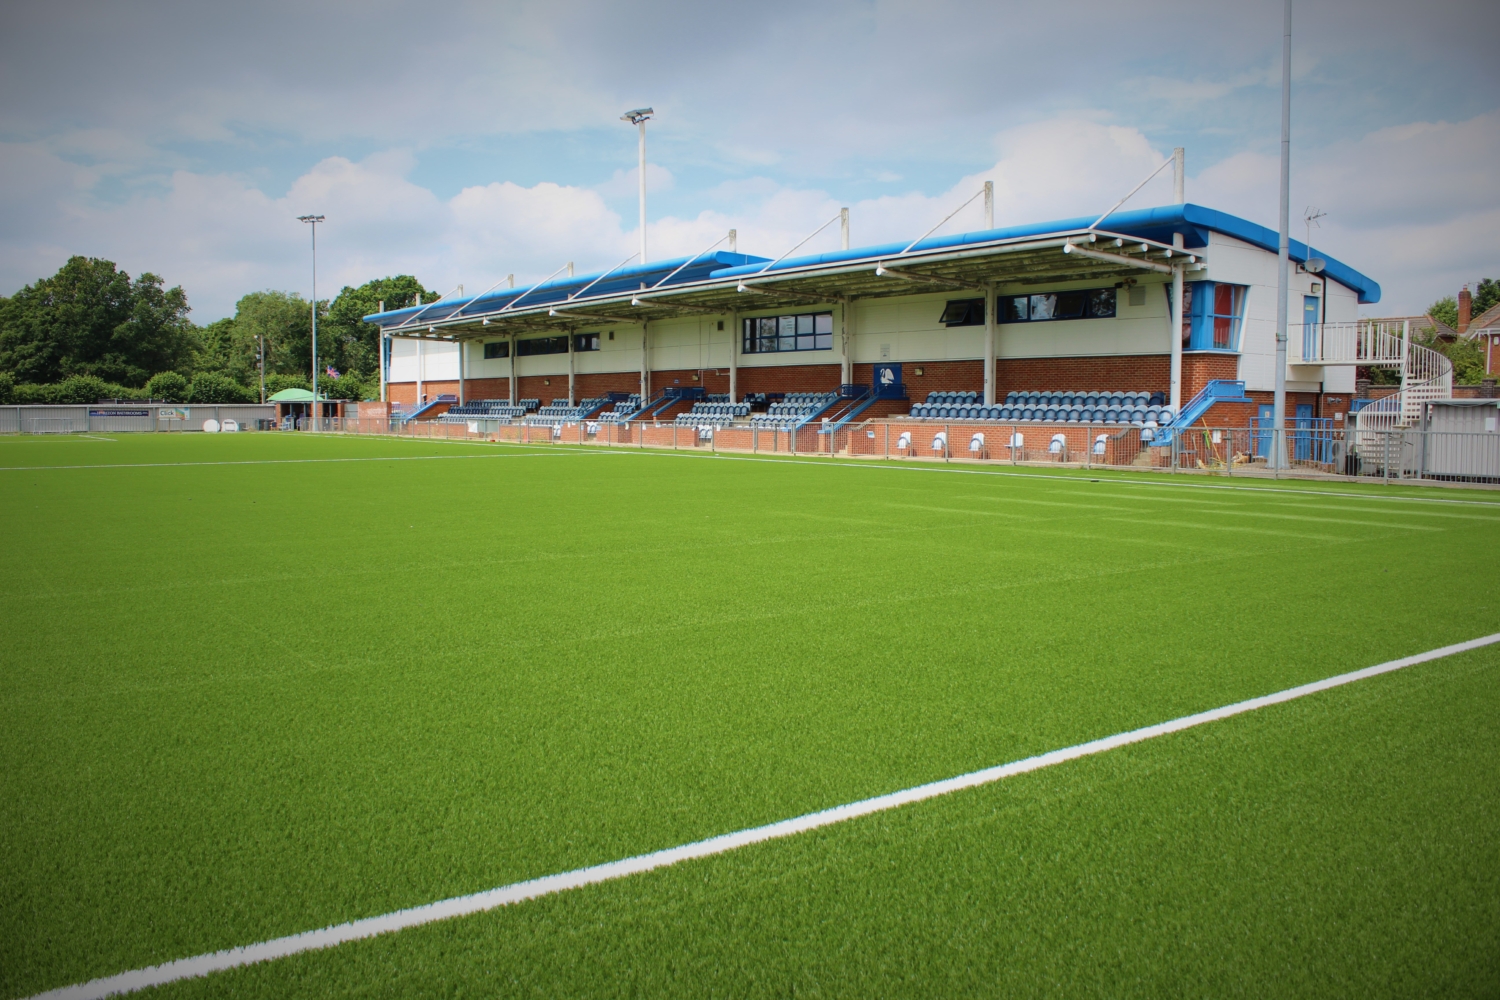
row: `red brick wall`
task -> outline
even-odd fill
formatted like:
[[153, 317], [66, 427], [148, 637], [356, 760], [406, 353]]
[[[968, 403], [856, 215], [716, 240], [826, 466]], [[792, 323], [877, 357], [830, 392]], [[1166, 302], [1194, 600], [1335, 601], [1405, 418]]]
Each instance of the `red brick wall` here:
[[1060, 390], [1168, 392], [1170, 387], [1170, 359], [1168, 355], [1138, 355], [1134, 356], [1099, 356], [1056, 358], [997, 359], [997, 399], [1003, 400], [1010, 391]]
[[[465, 380], [465, 400], [496, 399], [505, 399], [509, 397], [509, 378], [474, 378]], [[457, 393], [456, 382], [452, 392]]]
[[[737, 390], [742, 398], [745, 393], [796, 392], [821, 392], [836, 391], [841, 381], [841, 364], [817, 364], [762, 367], [739, 367], [737, 378]], [[864, 366], [866, 385], [870, 377], [870, 366]], [[727, 392], [727, 378], [726, 388], [718, 391]]]
[[580, 399], [602, 397], [611, 392], [636, 393], [640, 392], [640, 376], [639, 371], [627, 372], [597, 373], [579, 374], [575, 376], [575, 395]]
[[667, 387], [701, 387], [711, 394], [727, 394], [729, 390], [729, 379], [727, 367], [718, 369], [701, 369], [653, 370], [651, 374], [651, 394], [654, 395]]
[[1182, 398], [1185, 403], [1190, 400], [1212, 380], [1237, 380], [1239, 355], [1214, 352], [1191, 352], [1183, 354], [1182, 373]]
[[[911, 402], [924, 401], [929, 393], [943, 391], [960, 391], [983, 392], [983, 360], [965, 361], [902, 362], [902, 378]], [[853, 370], [855, 384], [871, 385], [873, 381], [874, 364], [855, 364]], [[916, 374], [919, 368], [923, 374]], [[901, 411], [905, 412], [904, 404]]]
[[[400, 402], [409, 406], [417, 402], [416, 383], [387, 383], [387, 398], [393, 402]], [[422, 391], [429, 399], [445, 393], [458, 395], [458, 381], [452, 381], [426, 381], [422, 383]]]

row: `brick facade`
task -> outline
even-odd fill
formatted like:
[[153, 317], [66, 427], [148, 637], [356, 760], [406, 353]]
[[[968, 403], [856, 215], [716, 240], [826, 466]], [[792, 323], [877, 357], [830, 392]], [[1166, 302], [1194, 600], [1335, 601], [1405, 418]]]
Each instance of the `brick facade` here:
[[[739, 368], [737, 378], [737, 389], [742, 396], [746, 393], [797, 392], [823, 392], [836, 391], [841, 383], [842, 366], [838, 364], [811, 364], [807, 365], [797, 365]], [[865, 367], [865, 384], [869, 384], [870, 366]]]
[[[922, 402], [931, 392], [965, 391], [983, 392], [983, 360], [967, 361], [902, 362], [902, 378], [911, 402]], [[854, 383], [868, 385], [873, 383], [875, 364], [853, 365]]]
[[1125, 355], [1049, 358], [997, 359], [997, 399], [1003, 400], [1010, 391], [1064, 390], [1168, 392], [1170, 387], [1170, 357], [1166, 355]]
[[[1169, 392], [1170, 357], [1166, 354], [1045, 358], [996, 359], [996, 399], [1001, 400], [1012, 391], [1059, 390]], [[982, 391], [982, 360], [901, 362], [909, 401], [881, 401], [860, 415], [866, 420], [905, 415], [910, 404], [923, 401], [932, 391]], [[842, 369], [837, 363], [740, 367], [737, 378], [738, 393], [834, 392], [840, 386]], [[1186, 352], [1183, 357], [1183, 400], [1191, 400], [1210, 380], [1238, 378], [1239, 355], [1216, 352]], [[712, 395], [729, 393], [728, 368], [706, 369], [655, 370], [649, 374], [652, 394], [668, 386], [700, 386]], [[610, 392], [639, 392], [639, 371], [576, 374], [574, 399], [603, 396]], [[1352, 395], [1288, 392], [1288, 416], [1294, 418], [1297, 404], [1312, 405], [1314, 417], [1334, 418], [1350, 409]], [[517, 380], [520, 398], [539, 398], [543, 405], [568, 398], [567, 375], [522, 376]], [[1271, 392], [1249, 392], [1256, 404], [1217, 404], [1206, 418], [1214, 426], [1247, 426], [1258, 414], [1259, 402], [1271, 403]], [[466, 381], [467, 399], [501, 399], [509, 397], [509, 378], [485, 378]], [[389, 383], [388, 398], [409, 405], [415, 402], [415, 383]], [[422, 387], [429, 398], [440, 393], [458, 394], [457, 381], [428, 381]], [[874, 364], [858, 363], [852, 367], [855, 384], [872, 385]], [[1455, 396], [1477, 395], [1477, 387], [1455, 387]], [[1372, 397], [1393, 391], [1395, 387], [1373, 387]]]

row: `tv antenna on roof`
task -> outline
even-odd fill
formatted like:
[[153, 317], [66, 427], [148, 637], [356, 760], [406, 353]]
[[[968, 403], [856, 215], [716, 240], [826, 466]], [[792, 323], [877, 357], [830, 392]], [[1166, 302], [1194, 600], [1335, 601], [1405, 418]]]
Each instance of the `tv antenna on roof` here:
[[1328, 214], [1315, 206], [1309, 206], [1304, 213], [1304, 219], [1307, 235], [1306, 243], [1308, 255], [1303, 267], [1308, 273], [1315, 274], [1322, 272], [1326, 266], [1326, 261], [1313, 255], [1310, 238], [1311, 228], [1321, 228], [1317, 221]]

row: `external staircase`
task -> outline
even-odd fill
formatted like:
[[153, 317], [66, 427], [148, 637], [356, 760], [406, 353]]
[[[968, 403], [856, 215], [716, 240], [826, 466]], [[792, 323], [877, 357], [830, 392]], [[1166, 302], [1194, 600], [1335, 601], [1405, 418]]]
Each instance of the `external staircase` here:
[[1396, 369], [1400, 375], [1400, 389], [1364, 407], [1358, 414], [1359, 433], [1389, 431], [1410, 426], [1420, 420], [1426, 403], [1452, 398], [1452, 362], [1442, 353], [1412, 342], [1410, 321], [1404, 320], [1399, 323], [1373, 321], [1339, 324], [1309, 324], [1304, 330], [1301, 364], [1333, 366], [1341, 365]]

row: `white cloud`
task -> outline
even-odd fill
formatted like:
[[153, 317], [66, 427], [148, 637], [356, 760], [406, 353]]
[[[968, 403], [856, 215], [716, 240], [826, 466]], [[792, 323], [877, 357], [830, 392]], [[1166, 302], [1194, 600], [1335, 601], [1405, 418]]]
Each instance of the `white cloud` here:
[[[1416, 313], [1441, 296], [1455, 294], [1462, 282], [1500, 274], [1500, 257], [1492, 238], [1500, 207], [1500, 113], [1488, 113], [1463, 122], [1417, 122], [1376, 130], [1359, 139], [1305, 151], [1292, 147], [1292, 237], [1301, 240], [1306, 235], [1301, 219], [1305, 206], [1316, 205], [1329, 214], [1313, 232], [1314, 245], [1377, 280], [1383, 287], [1383, 302], [1366, 309], [1370, 315]], [[1192, 178], [1189, 200], [1201, 201], [1276, 229], [1279, 200], [1279, 157], [1246, 152], [1225, 159]]]
[[[444, 290], [462, 282], [472, 294], [511, 271], [524, 283], [573, 259], [580, 272], [612, 266], [637, 246], [637, 232], [605, 201], [614, 181], [593, 188], [544, 182], [527, 187], [509, 181], [469, 186], [446, 200], [409, 178], [415, 162], [409, 149], [391, 149], [359, 160], [326, 157], [273, 198], [241, 176], [175, 171], [160, 191], [110, 205], [94, 198], [99, 172], [71, 165], [38, 144], [0, 144], [0, 167], [13, 183], [0, 197], [7, 226], [0, 240], [0, 264], [13, 287], [55, 270], [70, 252], [107, 256], [133, 273], [150, 269], [187, 288], [200, 323], [229, 313], [240, 294], [266, 287], [308, 291], [308, 239], [295, 216], [315, 210], [329, 217], [319, 233], [320, 293], [394, 273], [411, 273]], [[1417, 123], [1382, 129], [1351, 142], [1296, 155], [1295, 218], [1305, 203], [1317, 203], [1330, 213], [1316, 239], [1321, 248], [1382, 282], [1387, 294], [1377, 312], [1416, 310], [1466, 280], [1500, 273], [1489, 235], [1500, 220], [1500, 181], [1490, 165], [1500, 161], [1500, 114], [1458, 123]], [[999, 132], [997, 162], [932, 195], [916, 190], [851, 203], [854, 245], [914, 239], [974, 193], [986, 179], [995, 181], [997, 226], [1100, 214], [1167, 156], [1136, 129], [1069, 115]], [[742, 252], [778, 257], [839, 211], [840, 201], [826, 191], [755, 177], [720, 184], [705, 193], [706, 209], [691, 217], [656, 217], [649, 226], [652, 259], [692, 254], [736, 227]], [[1278, 166], [1276, 157], [1243, 151], [1189, 176], [1189, 199], [1275, 227]], [[1171, 199], [1170, 169], [1148, 184], [1126, 207], [1162, 204]], [[982, 204], [976, 199], [941, 231], [961, 232], [982, 226]], [[802, 248], [808, 254], [838, 248], [836, 223]]]

